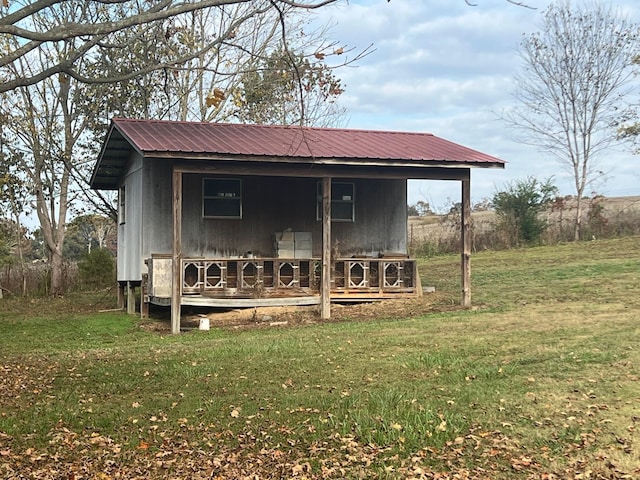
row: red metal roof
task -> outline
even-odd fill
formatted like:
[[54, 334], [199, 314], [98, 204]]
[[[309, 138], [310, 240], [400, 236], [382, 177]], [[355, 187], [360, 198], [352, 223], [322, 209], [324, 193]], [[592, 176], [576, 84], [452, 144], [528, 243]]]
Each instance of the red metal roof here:
[[421, 133], [285, 126], [210, 123], [115, 119], [112, 124], [144, 154], [161, 153], [205, 153], [259, 156], [286, 156], [302, 158], [340, 158], [455, 161], [469, 163], [504, 163], [504, 161], [427, 133]]
[[352, 164], [374, 164], [383, 166], [401, 163], [407, 165], [426, 167], [430, 166], [504, 168], [505, 161], [427, 133], [403, 132], [262, 125], [185, 122], [149, 120], [113, 119], [94, 172], [91, 184], [95, 188], [106, 188], [118, 175], [119, 166], [123, 166], [127, 150], [133, 148], [146, 157], [183, 158], [218, 158], [223, 157], [261, 159], [292, 159], [305, 162], [328, 160]]

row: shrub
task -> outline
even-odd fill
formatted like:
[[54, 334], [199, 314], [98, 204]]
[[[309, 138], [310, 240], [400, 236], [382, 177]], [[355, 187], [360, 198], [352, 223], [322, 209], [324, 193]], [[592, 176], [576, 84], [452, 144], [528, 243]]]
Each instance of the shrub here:
[[499, 219], [499, 225], [512, 240], [515, 245], [540, 243], [541, 238], [547, 226], [546, 222], [540, 215], [553, 199], [557, 192], [557, 188], [551, 183], [551, 179], [541, 182], [531, 176], [524, 180], [519, 180], [507, 185], [506, 190], [497, 192], [492, 199], [492, 204]]
[[115, 268], [113, 256], [107, 249], [103, 248], [93, 250], [84, 257], [78, 264], [80, 283], [81, 289], [97, 289], [112, 286], [115, 281]]

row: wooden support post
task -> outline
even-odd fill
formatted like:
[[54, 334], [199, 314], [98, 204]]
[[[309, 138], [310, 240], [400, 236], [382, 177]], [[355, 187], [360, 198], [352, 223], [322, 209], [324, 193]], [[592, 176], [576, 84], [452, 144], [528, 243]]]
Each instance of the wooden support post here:
[[123, 310], [124, 312], [126, 303], [125, 300], [125, 284], [122, 282], [117, 282], [118, 286], [117, 297], [117, 307], [122, 310]]
[[182, 224], [182, 172], [174, 169], [172, 179], [172, 196], [173, 218], [173, 236], [172, 259], [171, 321], [171, 329], [173, 334], [178, 334], [180, 330], [181, 304], [181, 285], [182, 281], [181, 250]]
[[148, 274], [144, 273], [146, 274], [142, 274], [142, 280], [140, 290], [141, 303], [140, 304], [140, 315], [142, 319], [148, 318], [149, 314], [149, 307], [148, 284]]
[[127, 314], [135, 314], [135, 306], [136, 302], [135, 293], [135, 285], [131, 282], [127, 282], [127, 296], [126, 294], [127, 300], [126, 299], [127, 307]]
[[414, 260], [413, 264], [414, 286], [416, 292], [416, 296], [420, 298], [424, 295], [421, 279], [418, 269], [418, 262]]
[[471, 227], [470, 180], [470, 176], [467, 180], [462, 180], [462, 197], [461, 220], [461, 275], [462, 297], [461, 305], [466, 308], [471, 307], [471, 264], [470, 260], [471, 252]]
[[330, 319], [330, 304], [331, 300], [330, 296], [331, 288], [331, 177], [324, 177], [322, 180], [322, 273], [321, 296], [321, 319]]

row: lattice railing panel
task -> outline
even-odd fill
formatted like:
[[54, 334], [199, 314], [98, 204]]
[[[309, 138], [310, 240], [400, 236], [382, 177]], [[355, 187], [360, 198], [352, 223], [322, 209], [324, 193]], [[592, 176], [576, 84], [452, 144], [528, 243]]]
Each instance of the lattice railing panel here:
[[[182, 259], [182, 294], [198, 294], [233, 295], [240, 294], [252, 296], [273, 293], [303, 291], [307, 294], [318, 293], [321, 280], [321, 262], [316, 259], [297, 259], [256, 258], [252, 259]], [[334, 260], [331, 270], [331, 284], [332, 292], [348, 294], [359, 294], [410, 293], [416, 290], [416, 261], [411, 259], [383, 258], [350, 258]]]

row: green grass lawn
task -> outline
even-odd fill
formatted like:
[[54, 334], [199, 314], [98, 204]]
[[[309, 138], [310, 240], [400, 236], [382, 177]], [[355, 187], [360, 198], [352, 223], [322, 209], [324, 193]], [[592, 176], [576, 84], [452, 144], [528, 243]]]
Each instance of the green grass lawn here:
[[451, 256], [420, 260], [423, 284], [436, 286], [437, 293], [422, 299], [436, 312], [397, 319], [385, 315], [365, 321], [315, 323], [301, 326], [245, 329], [215, 328], [172, 336], [142, 328], [139, 319], [115, 312], [98, 313], [101, 307], [85, 299], [7, 299], [0, 301], [0, 478], [74, 479], [159, 478], [506, 478], [640, 478], [640, 237], [478, 254], [472, 258], [473, 309], [459, 310], [459, 258]]

